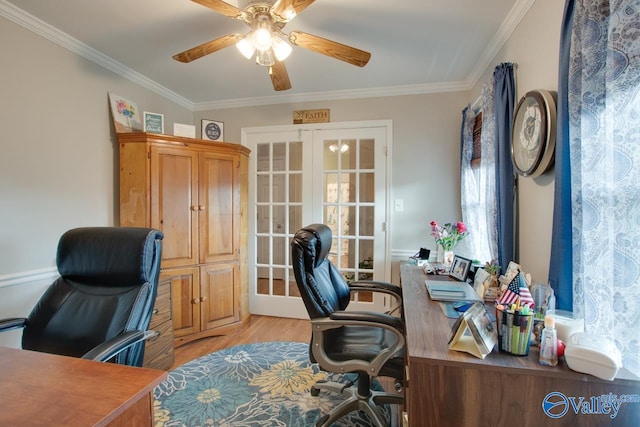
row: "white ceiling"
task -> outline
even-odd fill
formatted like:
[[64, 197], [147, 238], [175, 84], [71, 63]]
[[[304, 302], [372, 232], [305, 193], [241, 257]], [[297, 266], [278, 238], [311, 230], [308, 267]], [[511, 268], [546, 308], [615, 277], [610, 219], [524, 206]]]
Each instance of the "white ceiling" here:
[[[284, 31], [300, 30], [371, 52], [371, 61], [363, 69], [296, 46], [285, 62], [293, 88], [283, 92], [274, 91], [266, 68], [247, 60], [232, 46], [187, 64], [173, 60], [172, 55], [229, 33], [245, 33], [249, 30], [245, 23], [231, 19], [189, 0], [0, 0], [0, 15], [7, 17], [127, 77], [139, 82], [193, 109], [214, 108], [225, 105], [255, 105], [288, 101], [401, 94], [471, 89], [534, 0], [317, 0], [285, 26]], [[238, 6], [237, 0], [228, 0], [232, 4]]]

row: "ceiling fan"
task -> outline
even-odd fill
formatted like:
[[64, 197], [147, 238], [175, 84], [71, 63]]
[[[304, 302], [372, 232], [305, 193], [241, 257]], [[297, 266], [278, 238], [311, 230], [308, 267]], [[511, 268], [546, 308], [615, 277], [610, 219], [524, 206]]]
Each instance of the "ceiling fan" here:
[[288, 22], [314, 2], [316, 0], [239, 0], [245, 4], [242, 10], [222, 0], [191, 0], [228, 17], [244, 21], [252, 29], [245, 35], [235, 33], [226, 35], [174, 55], [172, 58], [185, 64], [234, 44], [247, 59], [251, 59], [255, 52], [256, 64], [268, 67], [274, 90], [279, 91], [290, 89], [291, 85], [283, 60], [288, 56], [292, 49], [288, 43], [362, 67], [367, 64], [372, 54], [368, 52], [317, 36], [295, 30], [286, 35], [282, 30]]

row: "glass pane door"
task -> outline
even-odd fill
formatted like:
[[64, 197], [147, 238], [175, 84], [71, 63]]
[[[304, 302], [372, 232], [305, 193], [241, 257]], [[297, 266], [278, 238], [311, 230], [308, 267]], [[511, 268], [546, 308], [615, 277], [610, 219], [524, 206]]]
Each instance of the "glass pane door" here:
[[[384, 280], [385, 244], [385, 234], [383, 228], [385, 214], [384, 143], [384, 132], [380, 129], [359, 129], [357, 130], [321, 131], [313, 137], [317, 145], [321, 145], [322, 153], [322, 222], [331, 228], [333, 237], [330, 259], [343, 275], [347, 282], [362, 280]], [[351, 298], [356, 302], [371, 305], [365, 309], [383, 309], [385, 302], [382, 297], [374, 301], [372, 293], [358, 293]], [[349, 307], [364, 308], [352, 303]], [[380, 174], [380, 181], [376, 182], [377, 174]], [[383, 200], [376, 200], [377, 195]]]
[[[249, 209], [250, 221], [249, 232], [249, 257], [250, 311], [255, 314], [305, 318], [307, 314], [297, 288], [290, 260], [290, 241], [300, 228], [313, 223], [326, 223], [333, 231], [333, 240], [330, 258], [348, 281], [373, 279], [385, 280], [387, 260], [385, 256], [386, 236], [383, 227], [386, 214], [386, 159], [384, 153], [387, 127], [325, 130], [296, 128], [289, 130], [275, 131], [263, 130], [247, 134], [247, 146], [253, 151], [250, 164]], [[375, 299], [370, 294], [357, 296], [352, 305], [359, 309], [358, 304], [367, 304], [366, 310], [383, 309], [385, 302], [382, 298]]]

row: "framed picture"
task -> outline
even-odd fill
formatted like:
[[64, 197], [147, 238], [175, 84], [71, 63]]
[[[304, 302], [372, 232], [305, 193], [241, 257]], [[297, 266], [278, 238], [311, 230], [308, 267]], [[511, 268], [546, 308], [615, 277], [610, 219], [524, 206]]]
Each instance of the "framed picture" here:
[[143, 112], [144, 132], [148, 132], [160, 134], [164, 134], [164, 116], [163, 114], [148, 112]]
[[470, 268], [471, 263], [470, 259], [465, 258], [455, 255], [454, 257], [452, 266], [450, 272], [450, 276], [456, 279], [461, 281], [465, 281]]
[[114, 93], [108, 93], [112, 116], [116, 133], [122, 133], [138, 131], [142, 131], [143, 129], [140, 119], [141, 119], [137, 106], [134, 102]]
[[224, 141], [224, 122], [202, 119], [201, 122], [201, 138], [205, 140], [216, 141]]

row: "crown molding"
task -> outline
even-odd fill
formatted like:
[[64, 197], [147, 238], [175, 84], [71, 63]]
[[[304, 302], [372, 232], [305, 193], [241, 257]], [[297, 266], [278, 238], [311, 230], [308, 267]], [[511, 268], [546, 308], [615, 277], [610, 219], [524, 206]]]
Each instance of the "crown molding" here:
[[0, 0], [0, 15], [17, 24], [133, 82], [191, 111], [198, 111], [305, 102], [322, 101], [413, 95], [471, 90], [490, 66], [496, 56], [536, 0], [518, 0], [483, 53], [467, 79], [463, 81], [375, 88], [307, 93], [250, 98], [243, 98], [195, 103], [157, 83], [136, 71], [120, 63], [41, 20], [29, 14], [4, 0]]
[[477, 84], [485, 71], [491, 66], [494, 59], [520, 23], [531, 7], [535, 2], [535, 0], [518, 0], [505, 19], [495, 35], [485, 49], [476, 65], [470, 74], [467, 80], [468, 84], [470, 90]]
[[324, 101], [332, 101], [350, 99], [412, 95], [460, 91], [465, 91], [470, 89], [468, 82], [446, 82], [442, 83], [412, 85], [363, 89], [318, 92], [251, 98], [232, 99], [198, 103], [194, 103], [194, 111], [199, 111], [269, 105], [294, 103]]
[[90, 61], [131, 81], [192, 111], [193, 111], [193, 103], [187, 99], [161, 85], [132, 69], [116, 61], [110, 57], [94, 49], [45, 22], [22, 10], [4, 0], [0, 0], [0, 15], [34, 33], [64, 48], [85, 58]]

